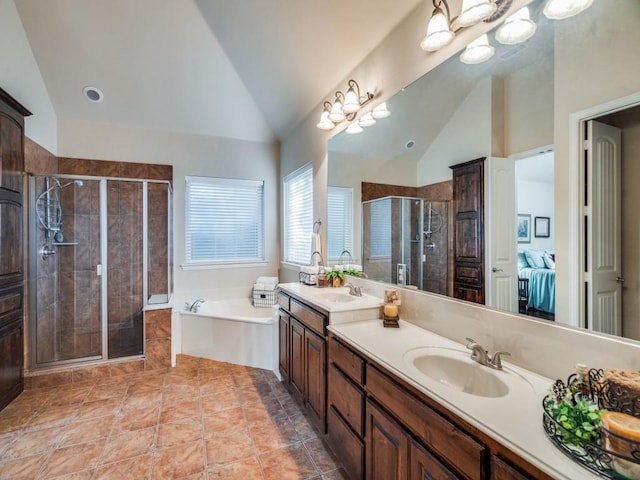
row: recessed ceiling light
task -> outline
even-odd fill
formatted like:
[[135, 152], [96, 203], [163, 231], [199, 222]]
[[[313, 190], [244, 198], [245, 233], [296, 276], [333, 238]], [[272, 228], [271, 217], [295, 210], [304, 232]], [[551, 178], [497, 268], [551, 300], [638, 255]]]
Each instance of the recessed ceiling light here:
[[405, 149], [408, 149], [406, 150], [413, 148], [415, 144], [415, 141], [413, 140], [408, 140], [405, 145]]
[[83, 93], [85, 97], [88, 100], [94, 103], [99, 103], [103, 101], [104, 97], [103, 92], [98, 88], [94, 86], [84, 86], [83, 89]]

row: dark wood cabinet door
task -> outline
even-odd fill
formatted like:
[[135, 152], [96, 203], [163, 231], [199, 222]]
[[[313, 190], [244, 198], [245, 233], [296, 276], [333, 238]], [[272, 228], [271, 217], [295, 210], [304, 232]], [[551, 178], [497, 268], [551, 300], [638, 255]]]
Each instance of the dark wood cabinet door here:
[[[480, 303], [484, 303], [484, 220], [484, 157], [465, 163], [452, 166], [453, 174], [453, 181], [454, 257], [454, 297]], [[460, 286], [475, 288], [473, 295], [466, 289]]]
[[291, 346], [290, 353], [290, 384], [292, 392], [299, 400], [304, 399], [305, 391], [305, 357], [304, 353], [305, 333], [305, 329], [303, 325], [292, 317], [290, 317], [290, 342]]
[[414, 441], [411, 441], [410, 451], [409, 480], [457, 480], [461, 478], [457, 476], [450, 471], [431, 454], [421, 446]]
[[23, 326], [21, 310], [18, 318], [11, 322], [0, 327], [0, 411], [23, 391]]
[[326, 430], [326, 343], [325, 339], [313, 333], [311, 330], [305, 329], [304, 337], [305, 347], [306, 374], [305, 389], [305, 398], [307, 407], [311, 414], [312, 418], [320, 430], [323, 434]]
[[24, 166], [23, 143], [23, 128], [21, 122], [0, 109], [0, 167], [1, 171], [0, 180], [0, 187], [14, 192], [21, 193], [23, 189], [23, 176]]
[[283, 382], [287, 383], [289, 382], [290, 362], [289, 354], [290, 348], [290, 317], [286, 314], [280, 311], [279, 316], [279, 369]]
[[491, 456], [491, 480], [530, 480], [536, 477], [530, 477], [523, 474], [514, 467], [513, 467], [505, 461], [494, 455]]
[[409, 439], [402, 427], [389, 417], [372, 402], [368, 399], [366, 409], [366, 479], [371, 480], [407, 480], [407, 467], [408, 463]]
[[0, 245], [0, 287], [21, 283], [24, 277], [23, 272], [23, 207], [21, 203], [19, 194], [2, 189], [0, 189], [0, 230], [1, 234]]

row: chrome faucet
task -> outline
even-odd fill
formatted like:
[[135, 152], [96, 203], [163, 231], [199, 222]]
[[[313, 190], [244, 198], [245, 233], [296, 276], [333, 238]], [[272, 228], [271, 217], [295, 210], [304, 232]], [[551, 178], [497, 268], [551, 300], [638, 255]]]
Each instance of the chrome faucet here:
[[200, 298], [196, 300], [191, 304], [187, 302], [185, 302], [185, 310], [189, 312], [197, 313], [199, 310], [201, 304], [205, 302], [205, 300], [201, 298]]
[[355, 286], [352, 284], [348, 282], [344, 284], [345, 287], [349, 287], [349, 294], [355, 296], [361, 297], [363, 295], [362, 288], [359, 286]]
[[502, 371], [502, 367], [501, 356], [510, 355], [510, 352], [501, 351], [495, 352], [493, 356], [490, 355], [487, 350], [474, 340], [467, 337], [466, 339], [469, 343], [465, 346], [472, 351], [471, 355], [471, 359], [485, 366]]

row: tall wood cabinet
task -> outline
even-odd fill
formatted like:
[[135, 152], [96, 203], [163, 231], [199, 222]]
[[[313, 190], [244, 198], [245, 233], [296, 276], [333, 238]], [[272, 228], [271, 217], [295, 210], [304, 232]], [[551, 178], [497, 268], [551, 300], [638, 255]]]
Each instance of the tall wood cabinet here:
[[484, 249], [484, 170], [485, 157], [449, 167], [453, 170], [453, 208], [454, 230], [454, 297], [481, 304], [485, 304], [485, 287], [484, 270], [485, 266]]
[[0, 409], [2, 409], [21, 393], [23, 388], [24, 353], [23, 349], [24, 339], [24, 301], [23, 297], [24, 265], [23, 255], [24, 245], [24, 219], [23, 196], [24, 168], [24, 117], [31, 114], [4, 90], [0, 89]]

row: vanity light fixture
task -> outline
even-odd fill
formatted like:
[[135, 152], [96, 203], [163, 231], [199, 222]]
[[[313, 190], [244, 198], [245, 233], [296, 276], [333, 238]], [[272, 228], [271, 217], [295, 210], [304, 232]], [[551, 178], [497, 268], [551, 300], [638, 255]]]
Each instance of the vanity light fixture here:
[[345, 120], [351, 121], [355, 119], [358, 111], [372, 100], [374, 96], [373, 93], [367, 92], [361, 95], [358, 83], [354, 80], [349, 80], [346, 97], [341, 91], [337, 91], [334, 102], [325, 101], [323, 105], [323, 110], [317, 127], [326, 130], [330, 130], [334, 128], [336, 124], [340, 123]]
[[457, 17], [451, 18], [451, 12], [447, 0], [432, 0], [434, 10], [427, 26], [427, 33], [420, 45], [423, 50], [431, 52], [436, 51], [452, 42], [456, 33], [462, 29], [473, 25], [481, 21], [492, 22], [503, 16], [513, 0], [463, 0], [460, 13]]
[[358, 124], [362, 127], [364, 128], [369, 127], [375, 124], [377, 120], [373, 117], [372, 112], [368, 112], [359, 119]]
[[467, 46], [465, 50], [460, 56], [461, 61], [466, 64], [478, 64], [488, 60], [495, 54], [495, 48], [489, 44], [487, 34], [483, 34]]
[[590, 7], [594, 0], [548, 0], [543, 10], [544, 15], [549, 19], [560, 20], [574, 16], [580, 13]]
[[497, 41], [503, 44], [512, 45], [524, 42], [533, 36], [538, 26], [530, 19], [529, 8], [525, 6], [509, 17], [505, 20], [504, 24], [500, 26], [496, 32], [495, 37]]

